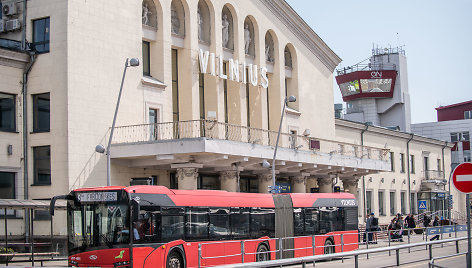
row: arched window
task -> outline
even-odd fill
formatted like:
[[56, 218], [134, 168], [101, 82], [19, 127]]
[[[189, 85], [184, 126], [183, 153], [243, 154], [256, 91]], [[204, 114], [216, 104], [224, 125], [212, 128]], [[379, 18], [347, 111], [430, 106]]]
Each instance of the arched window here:
[[198, 11], [197, 9], [198, 15], [198, 37], [199, 41], [201, 41], [207, 43], [211, 43], [211, 31], [210, 16], [210, 12], [209, 8], [207, 4], [204, 0], [200, 0], [198, 4]]
[[157, 14], [157, 10], [155, 5], [153, 1], [151, 0], [143, 0], [142, 5], [142, 24], [156, 29], [156, 31], [158, 27]]
[[234, 50], [234, 26], [233, 17], [231, 13], [231, 12], [227, 6], [224, 6], [222, 12], [222, 44], [223, 48]]
[[274, 52], [274, 42], [271, 34], [269, 33], [271, 32], [267, 32], [265, 36], [265, 58], [266, 61], [269, 62], [273, 63], [275, 61]]
[[254, 26], [251, 19], [247, 16], [244, 23], [244, 44], [245, 54], [250, 56], [255, 57], [255, 35]]
[[176, 35], [185, 36], [185, 14], [183, 6], [181, 1], [179, 0], [173, 0], [171, 4], [171, 33]]
[[287, 45], [284, 50], [284, 57], [285, 67], [292, 68], [292, 58], [290, 50]]
[[284, 55], [285, 77], [285, 97], [294, 95], [297, 99], [297, 102], [289, 103], [288, 106], [293, 109], [298, 110], [299, 108], [299, 104], [301, 100], [299, 100], [298, 83], [298, 71], [296, 67], [297, 63], [296, 51], [293, 45], [289, 43], [285, 46], [284, 51]]

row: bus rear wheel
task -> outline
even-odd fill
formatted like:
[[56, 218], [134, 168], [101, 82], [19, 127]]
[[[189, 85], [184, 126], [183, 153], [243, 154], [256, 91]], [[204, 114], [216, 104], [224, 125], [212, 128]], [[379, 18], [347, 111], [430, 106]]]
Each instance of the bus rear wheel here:
[[324, 250], [324, 254], [331, 254], [335, 253], [335, 249], [333, 241], [331, 239], [327, 239], [325, 242]]
[[167, 268], [184, 268], [183, 258], [182, 258], [181, 254], [174, 250], [169, 255], [167, 259]]
[[257, 249], [256, 261], [259, 262], [263, 261], [267, 261], [270, 260], [270, 257], [267, 246], [264, 244], [260, 244]]

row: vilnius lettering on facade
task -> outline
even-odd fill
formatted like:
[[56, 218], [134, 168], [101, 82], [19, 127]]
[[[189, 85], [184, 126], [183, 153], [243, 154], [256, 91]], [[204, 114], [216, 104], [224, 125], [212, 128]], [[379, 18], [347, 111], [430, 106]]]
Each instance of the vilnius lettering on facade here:
[[[239, 64], [238, 60], [228, 59], [228, 71], [226, 75], [223, 69], [223, 57], [219, 57], [215, 56], [215, 53], [211, 53], [208, 51], [204, 51], [200, 49], [199, 53], [200, 73], [207, 73], [214, 76], [218, 76], [223, 79], [228, 79], [232, 81], [241, 82], [245, 84], [249, 83], [254, 86], [260, 85], [264, 88], [268, 88], [267, 68], [263, 67], [259, 67], [256, 65], [243, 63]], [[257, 74], [260, 73], [260, 76]]]

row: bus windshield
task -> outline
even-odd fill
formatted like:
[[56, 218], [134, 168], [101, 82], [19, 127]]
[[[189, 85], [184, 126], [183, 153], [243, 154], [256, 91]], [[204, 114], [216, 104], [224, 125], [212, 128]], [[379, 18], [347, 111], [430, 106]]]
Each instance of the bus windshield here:
[[129, 244], [129, 218], [128, 205], [116, 203], [105, 203], [74, 204], [69, 203], [68, 216], [69, 251], [71, 255], [80, 252], [103, 248], [112, 248], [120, 244]]

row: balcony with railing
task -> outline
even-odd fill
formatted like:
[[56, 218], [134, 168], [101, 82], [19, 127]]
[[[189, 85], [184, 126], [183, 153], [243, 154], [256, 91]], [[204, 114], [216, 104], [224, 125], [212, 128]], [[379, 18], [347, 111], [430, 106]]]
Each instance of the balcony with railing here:
[[[277, 136], [277, 132], [268, 130], [242, 126], [219, 122], [212, 120], [192, 120], [190, 121], [185, 121], [150, 124], [144, 124], [116, 127], [112, 144], [126, 144], [149, 143], [173, 140], [185, 140], [199, 138], [205, 138], [215, 140], [222, 140], [239, 142], [265, 146], [275, 146]], [[296, 151], [305, 151], [323, 154], [354, 157], [357, 158], [386, 161], [387, 157], [388, 149], [370, 147], [324, 139], [286, 133], [281, 132], [278, 147], [292, 149]]]
[[444, 187], [447, 183], [447, 181], [444, 176], [444, 171], [438, 170], [425, 170], [424, 172], [423, 170], [423, 175], [421, 183], [421, 189], [424, 191], [443, 191]]

